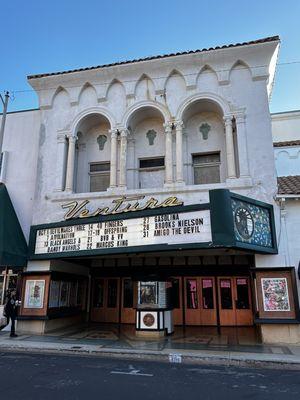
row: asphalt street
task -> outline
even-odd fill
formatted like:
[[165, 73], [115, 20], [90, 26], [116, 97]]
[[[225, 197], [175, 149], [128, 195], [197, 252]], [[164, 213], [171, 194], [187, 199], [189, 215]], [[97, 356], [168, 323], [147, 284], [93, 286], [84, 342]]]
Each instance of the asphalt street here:
[[41, 355], [1, 352], [0, 357], [0, 398], [4, 400], [38, 400], [99, 399], [103, 400], [128, 399], [171, 399], [175, 400], [194, 399], [273, 399], [300, 399], [300, 372], [298, 371], [210, 366], [189, 365], [173, 363], [161, 363], [145, 361], [133, 361], [121, 360], [113, 358], [107, 359], [95, 357], [66, 355]]

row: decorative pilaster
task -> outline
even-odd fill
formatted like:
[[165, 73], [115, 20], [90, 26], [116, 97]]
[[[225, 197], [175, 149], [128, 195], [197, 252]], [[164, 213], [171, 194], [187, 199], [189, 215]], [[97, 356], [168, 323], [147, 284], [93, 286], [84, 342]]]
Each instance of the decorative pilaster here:
[[110, 188], [115, 188], [117, 185], [117, 130], [111, 130], [109, 131], [111, 139], [111, 146], [110, 165]]
[[57, 149], [56, 156], [57, 154], [56, 165], [56, 186], [55, 191], [64, 191], [65, 177], [66, 172], [65, 167], [65, 162], [66, 140], [66, 133], [60, 132], [57, 136]]
[[74, 179], [75, 161], [75, 147], [77, 139], [77, 136], [70, 135], [68, 138], [69, 145], [68, 148], [67, 169], [66, 176], [66, 182], [65, 191], [73, 192], [74, 183]]
[[227, 166], [227, 170], [228, 178], [231, 179], [236, 178], [235, 158], [234, 145], [233, 137], [232, 122], [232, 116], [224, 116], [225, 129], [226, 143], [226, 152]]
[[173, 165], [172, 144], [172, 135], [173, 123], [168, 122], [164, 124], [165, 134], [165, 184], [172, 184], [173, 182]]
[[120, 163], [119, 161], [120, 169], [119, 186], [122, 187], [126, 187], [127, 163], [127, 137], [128, 131], [127, 129], [123, 129], [121, 130], [120, 149]]
[[176, 121], [175, 126], [176, 124], [176, 182], [178, 183], [182, 183], [184, 182], [183, 175], [183, 137], [182, 139], [184, 125], [182, 121]]
[[132, 136], [133, 135], [129, 135], [127, 138], [127, 180], [126, 187], [131, 189], [132, 188], [138, 188], [138, 181], [136, 184], [136, 180], [138, 180], [138, 175], [136, 172], [135, 165], [136, 161], [135, 152], [135, 141]]
[[237, 145], [238, 151], [239, 165], [240, 177], [249, 177], [250, 173], [249, 172], [249, 166], [248, 153], [247, 138], [246, 131], [245, 114], [243, 113], [237, 113], [239, 114], [235, 114], [236, 127], [237, 133]]

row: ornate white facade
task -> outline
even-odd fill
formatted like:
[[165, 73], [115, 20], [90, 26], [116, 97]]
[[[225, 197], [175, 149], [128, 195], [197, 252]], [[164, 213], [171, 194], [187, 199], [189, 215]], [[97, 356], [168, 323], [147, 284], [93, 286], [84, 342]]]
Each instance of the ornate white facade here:
[[[209, 189], [225, 189], [273, 205], [279, 247], [278, 254], [252, 254], [256, 267], [290, 267], [286, 255], [286, 243], [280, 239], [280, 208], [276, 202], [277, 186], [273, 148], [272, 131], [268, 100], [271, 93], [279, 47], [279, 37], [274, 37], [258, 41], [206, 50], [182, 53], [78, 70], [31, 76], [27, 79], [39, 97], [39, 109], [23, 113], [12, 114], [8, 116], [3, 148], [6, 153], [4, 181], [12, 198], [25, 234], [28, 239], [30, 226], [62, 221], [66, 211], [60, 206], [72, 202], [88, 201], [88, 209], [110, 207], [120, 196], [154, 198], [160, 203], [173, 195], [186, 205], [204, 204], [209, 202]], [[65, 272], [72, 266], [72, 273], [89, 274], [84, 266], [53, 260], [28, 261], [27, 271], [32, 273], [51, 270]], [[232, 248], [221, 253], [210, 248], [204, 257], [223, 257], [226, 265], [231, 256], [238, 256], [242, 266], [243, 254]]]

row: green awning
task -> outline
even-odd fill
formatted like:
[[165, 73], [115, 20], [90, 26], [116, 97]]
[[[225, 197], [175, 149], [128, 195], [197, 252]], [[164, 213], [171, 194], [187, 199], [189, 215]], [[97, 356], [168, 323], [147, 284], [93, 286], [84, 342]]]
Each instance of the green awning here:
[[4, 184], [0, 184], [0, 266], [25, 266], [27, 261], [27, 256], [28, 250], [25, 238], [7, 190]]

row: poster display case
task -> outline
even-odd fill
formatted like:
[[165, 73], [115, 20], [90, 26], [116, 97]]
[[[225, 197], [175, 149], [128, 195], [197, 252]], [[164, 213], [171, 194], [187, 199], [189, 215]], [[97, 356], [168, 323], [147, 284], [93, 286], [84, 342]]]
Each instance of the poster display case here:
[[44, 279], [40, 279], [38, 280], [28, 280], [26, 281], [25, 292], [25, 299], [24, 308], [38, 309], [42, 309], [44, 305], [45, 280]]
[[299, 321], [299, 316], [297, 312], [298, 308], [297, 299], [297, 288], [295, 280], [295, 273], [293, 268], [284, 268], [264, 269], [255, 269], [254, 278], [257, 303], [256, 305], [257, 323], [261, 322], [278, 323], [288, 320], [296, 322]]
[[173, 326], [172, 310], [170, 306], [170, 292], [171, 286], [170, 282], [154, 281], [138, 281], [138, 302], [136, 310], [136, 328], [137, 332], [153, 332], [154, 334], [172, 334], [174, 329]]
[[22, 293], [23, 293], [20, 310], [20, 314], [18, 318], [22, 317], [23, 318], [35, 316], [39, 318], [47, 315], [50, 287], [50, 273], [44, 274], [35, 274], [25, 275], [23, 279], [22, 286]]

